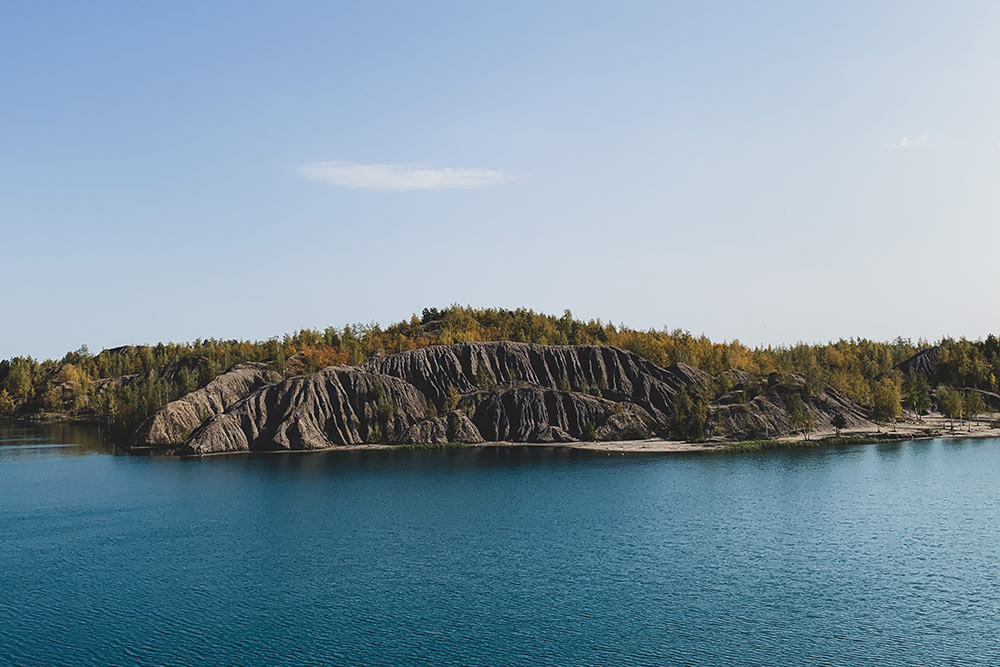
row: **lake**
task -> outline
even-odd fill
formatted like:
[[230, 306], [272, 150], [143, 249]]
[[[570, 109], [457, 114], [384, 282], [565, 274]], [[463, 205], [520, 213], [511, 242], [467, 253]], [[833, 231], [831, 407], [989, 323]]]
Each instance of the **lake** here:
[[93, 429], [16, 425], [0, 423], [0, 657], [2, 665], [206, 665], [400, 664], [511, 665], [919, 664], [996, 663], [1000, 655], [1000, 440], [932, 441], [734, 455], [611, 456], [535, 448], [323, 453], [183, 460], [114, 454]]

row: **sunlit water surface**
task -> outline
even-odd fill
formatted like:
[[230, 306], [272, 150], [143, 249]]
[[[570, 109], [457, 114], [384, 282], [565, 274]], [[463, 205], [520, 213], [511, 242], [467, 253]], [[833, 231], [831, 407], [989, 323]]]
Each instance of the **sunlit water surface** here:
[[1000, 440], [936, 441], [741, 455], [625, 457], [527, 449], [316, 454], [183, 460], [115, 455], [89, 429], [0, 425], [0, 665], [263, 665], [420, 663], [469, 665], [606, 664], [997, 664], [1000, 660], [1000, 505]]

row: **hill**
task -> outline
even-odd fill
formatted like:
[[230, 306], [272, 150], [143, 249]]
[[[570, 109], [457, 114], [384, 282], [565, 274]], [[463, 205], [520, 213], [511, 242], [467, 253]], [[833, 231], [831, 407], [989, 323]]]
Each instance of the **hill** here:
[[[814, 401], [845, 406], [840, 412], [892, 418], [911, 390], [906, 378], [918, 369], [928, 382], [932, 401], [938, 385], [964, 390], [975, 389], [988, 399], [1000, 389], [1000, 344], [993, 335], [982, 341], [943, 339], [935, 344], [898, 338], [888, 343], [855, 338], [824, 344], [750, 348], [735, 340], [718, 342], [680, 330], [638, 330], [597, 320], [580, 321], [567, 311], [560, 317], [527, 310], [481, 309], [453, 306], [442, 309], [431, 308], [386, 328], [376, 324], [309, 330], [261, 341], [205, 339], [183, 344], [127, 345], [92, 354], [85, 348], [66, 354], [62, 359], [41, 361], [22, 356], [0, 361], [0, 416], [101, 423], [130, 439], [136, 428], [165, 405], [181, 399], [189, 407], [187, 416], [173, 425], [171, 441], [194, 430], [209, 412], [227, 409], [243, 393], [240, 387], [228, 388], [227, 371], [248, 363], [265, 365], [268, 383], [312, 374], [329, 367], [358, 368], [394, 376], [403, 353], [465, 343], [506, 342], [553, 346], [588, 346], [618, 349], [665, 372], [696, 373], [702, 378], [697, 393], [686, 387], [680, 410], [694, 413], [692, 432], [675, 432], [689, 438], [714, 437], [722, 433], [751, 437], [792, 429], [784, 404], [791, 393], [780, 388], [794, 386], [807, 407]], [[442, 379], [434, 371], [417, 377], [401, 376], [437, 405]], [[827, 410], [806, 411], [806, 421], [822, 422]], [[537, 385], [550, 392], [565, 388]], [[802, 417], [796, 402], [794, 422]], [[662, 428], [665, 420], [649, 413]], [[513, 394], [503, 400], [522, 400]], [[264, 379], [251, 381], [257, 388]]]

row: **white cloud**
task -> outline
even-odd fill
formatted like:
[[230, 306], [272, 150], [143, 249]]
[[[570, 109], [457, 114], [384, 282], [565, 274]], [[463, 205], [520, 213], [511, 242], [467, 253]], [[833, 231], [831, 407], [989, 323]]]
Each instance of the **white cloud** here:
[[904, 149], [922, 146], [927, 144], [929, 140], [929, 135], [926, 134], [913, 137], [903, 137], [898, 141], [885, 147], [888, 149]]
[[420, 165], [406, 164], [361, 164], [336, 161], [304, 164], [299, 167], [299, 174], [307, 180], [321, 182], [337, 187], [390, 191], [401, 191], [485, 188], [511, 180], [511, 176], [500, 170], [476, 168], [431, 168]]

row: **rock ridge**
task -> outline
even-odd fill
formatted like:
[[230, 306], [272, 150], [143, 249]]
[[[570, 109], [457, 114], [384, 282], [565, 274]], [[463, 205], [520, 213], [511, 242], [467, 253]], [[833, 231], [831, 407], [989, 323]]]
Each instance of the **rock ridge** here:
[[[322, 449], [347, 445], [464, 442], [565, 442], [581, 440], [632, 440], [668, 434], [680, 393], [707, 400], [718, 383], [710, 376], [684, 363], [662, 368], [630, 352], [610, 346], [555, 346], [510, 342], [478, 342], [433, 346], [372, 359], [358, 366], [336, 366], [279, 381], [267, 364], [244, 364], [225, 372], [202, 389], [175, 401], [151, 416], [137, 432], [136, 442], [151, 444], [184, 442], [179, 453], [198, 456], [217, 453]], [[796, 431], [804, 421], [819, 427], [829, 427], [834, 414], [843, 414], [850, 428], [870, 425], [863, 410], [831, 388], [810, 396], [801, 377], [752, 389], [750, 375], [729, 370], [722, 382], [733, 389], [707, 404], [706, 436], [715, 439], [776, 436]]]

